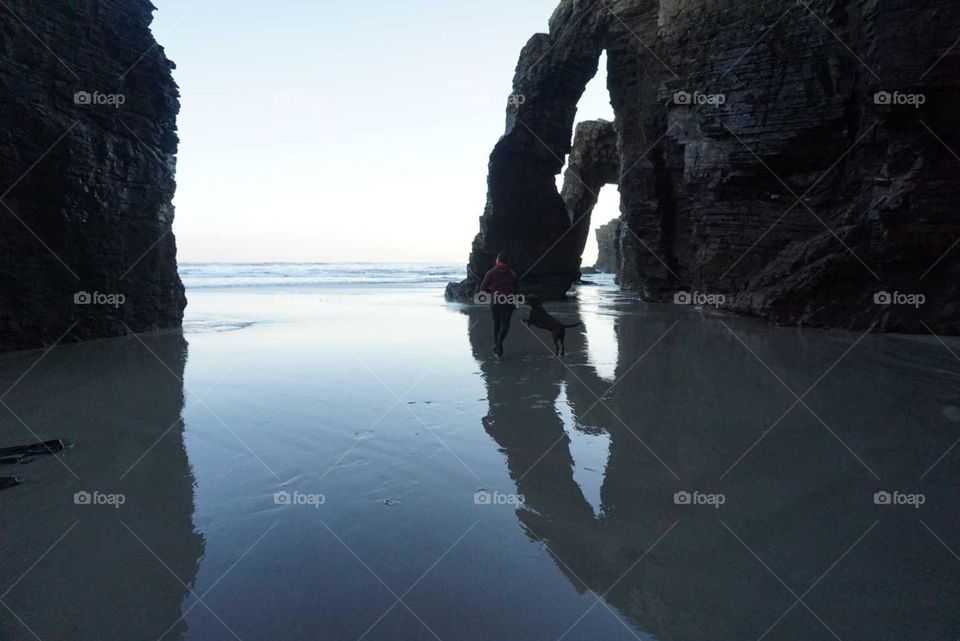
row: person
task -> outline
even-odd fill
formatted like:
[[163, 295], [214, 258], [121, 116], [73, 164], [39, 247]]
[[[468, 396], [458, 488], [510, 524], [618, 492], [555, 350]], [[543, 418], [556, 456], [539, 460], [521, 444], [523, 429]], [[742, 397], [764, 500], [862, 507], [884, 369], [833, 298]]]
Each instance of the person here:
[[516, 300], [519, 293], [519, 279], [510, 266], [508, 254], [502, 251], [497, 255], [496, 264], [485, 276], [480, 286], [480, 291], [489, 295], [493, 320], [494, 340], [494, 353], [499, 356], [503, 356], [503, 343], [509, 331], [511, 318], [516, 307]]

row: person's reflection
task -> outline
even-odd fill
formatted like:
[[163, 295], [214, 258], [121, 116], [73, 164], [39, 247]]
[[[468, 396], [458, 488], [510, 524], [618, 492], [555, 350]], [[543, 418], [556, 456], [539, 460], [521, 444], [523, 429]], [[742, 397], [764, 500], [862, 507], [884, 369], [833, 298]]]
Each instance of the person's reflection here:
[[[4, 495], [4, 538], [0, 563], [10, 581], [26, 573], [4, 600], [20, 620], [0, 609], [0, 639], [49, 639], [182, 639], [186, 633], [182, 604], [193, 600], [190, 593], [204, 549], [203, 537], [194, 529], [194, 479], [186, 453], [181, 415], [184, 403], [183, 379], [188, 346], [181, 333], [160, 333], [55, 348], [31, 375], [30, 386], [18, 386], [5, 401], [41, 436], [65, 438], [75, 444], [58, 462], [50, 458], [23, 466], [24, 485]], [[5, 440], [31, 440], [8, 415], [1, 418], [0, 431]], [[58, 541], [34, 567], [30, 567], [54, 541]]]
[[[471, 323], [470, 340], [487, 387], [489, 411], [483, 420], [483, 427], [506, 454], [510, 476], [517, 485], [518, 492], [524, 495], [529, 510], [523, 512], [523, 518], [534, 518], [533, 511], [545, 518], [561, 518], [590, 522], [594, 513], [574, 479], [568, 437], [555, 405], [566, 370], [559, 362], [552, 358], [524, 359], [515, 358], [492, 362], [484, 358], [485, 334], [482, 323]], [[538, 527], [531, 522], [535, 533]]]
[[[703, 624], [703, 614], [690, 613], [691, 624], [683, 631], [661, 625], [673, 614], [665, 604], [682, 605], [690, 588], [663, 564], [660, 552], [643, 563], [636, 563], [676, 520], [671, 503], [673, 478], [667, 467], [675, 464], [679, 435], [644, 418], [643, 403], [662, 403], [663, 383], [647, 383], [649, 390], [636, 390], [636, 383], [646, 380], [639, 376], [632, 389], [606, 396], [611, 383], [603, 379], [579, 352], [562, 364], [532, 338], [524, 347], [537, 351], [535, 356], [497, 362], [484, 360], [485, 335], [473, 325], [470, 334], [471, 344], [487, 387], [489, 411], [483, 422], [484, 429], [506, 453], [509, 472], [525, 502], [516, 515], [531, 538], [545, 543], [559, 568], [579, 591], [590, 590], [602, 598], [641, 631], [654, 632], [658, 638], [683, 638], [686, 631]], [[603, 431], [610, 437], [610, 453], [601, 490], [601, 509], [597, 516], [575, 480], [568, 430], [583, 428], [592, 432]], [[640, 354], [671, 327], [668, 319], [647, 320], [638, 336], [616, 323], [617, 341], [628, 341], [629, 354]], [[681, 365], [651, 353], [647, 377], [671, 381]], [[565, 425], [556, 405], [563, 385], [575, 425]], [[662, 463], [637, 439], [638, 434], [666, 458]], [[620, 361], [616, 372], [621, 376], [633, 363]], [[630, 417], [632, 425], [625, 424], [618, 416]]]
[[[599, 394], [606, 387], [590, 368], [576, 367], [575, 372], [553, 357], [547, 346], [540, 352], [536, 337], [527, 336], [524, 346], [534, 351], [534, 357], [493, 362], [484, 360], [482, 350], [486, 342], [474, 323], [470, 332], [471, 344], [487, 387], [489, 411], [483, 420], [484, 429], [505, 452], [510, 475], [525, 500], [523, 508], [517, 510], [517, 515], [531, 539], [546, 542], [560, 569], [579, 591], [593, 590], [601, 595], [617, 578], [615, 565], [602, 562], [608, 553], [601, 539], [603, 522], [595, 517], [593, 509], [574, 478], [569, 436], [556, 404], [563, 384], [569, 390], [588, 385]], [[598, 411], [592, 426], [604, 424]]]

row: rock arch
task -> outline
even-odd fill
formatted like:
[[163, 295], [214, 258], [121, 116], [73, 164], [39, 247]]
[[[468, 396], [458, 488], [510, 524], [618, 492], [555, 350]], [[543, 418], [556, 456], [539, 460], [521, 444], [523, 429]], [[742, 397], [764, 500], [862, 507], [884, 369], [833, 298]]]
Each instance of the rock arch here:
[[[549, 34], [536, 34], [522, 51], [507, 115], [506, 130], [490, 157], [487, 205], [471, 252], [467, 281], [448, 287], [449, 297], [469, 296], [499, 248], [509, 250], [528, 290], [549, 298], [561, 298], [577, 277], [585, 231], [571, 224], [570, 210], [582, 210], [577, 185], [568, 180], [569, 209], [554, 183], [571, 148], [577, 104], [605, 49], [620, 164], [620, 222], [616, 268], [621, 286], [648, 301], [670, 301], [681, 289], [723, 294], [727, 309], [780, 323], [921, 332], [960, 333], [960, 262], [955, 149], [960, 148], [960, 128], [952, 112], [960, 86], [960, 56], [953, 45], [960, 22], [960, 4], [926, 0], [909, 3], [845, 3], [841, 9], [828, 0], [734, 3], [711, 0], [562, 0], [551, 18]], [[924, 307], [884, 304], [875, 295], [897, 291], [925, 296]], [[913, 104], [894, 99], [914, 96]]]
[[556, 186], [556, 177], [562, 170], [569, 152], [578, 103], [588, 83], [597, 72], [609, 15], [602, 7], [602, 0], [561, 3], [550, 19], [550, 34], [535, 34], [522, 50], [513, 82], [513, 91], [508, 101], [505, 133], [496, 144], [489, 161], [487, 202], [469, 259], [467, 280], [447, 287], [447, 298], [460, 299], [472, 296], [483, 273], [492, 266], [498, 250], [510, 252], [514, 268], [522, 277], [525, 291], [549, 298], [561, 298], [579, 274], [581, 238], [573, 232], [568, 208]]
[[569, 233], [573, 238], [572, 249], [578, 258], [582, 255], [588, 241], [591, 227], [591, 214], [598, 200], [599, 193], [605, 185], [618, 184], [621, 165], [614, 123], [602, 120], [580, 122], [577, 126], [561, 193], [570, 217], [570, 224], [575, 228]]

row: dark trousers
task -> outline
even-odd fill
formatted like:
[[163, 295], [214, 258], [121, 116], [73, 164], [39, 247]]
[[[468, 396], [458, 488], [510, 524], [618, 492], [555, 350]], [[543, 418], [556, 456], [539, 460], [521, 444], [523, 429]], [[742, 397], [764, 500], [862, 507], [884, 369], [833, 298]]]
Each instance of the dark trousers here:
[[509, 331], [511, 318], [516, 306], [509, 304], [498, 304], [496, 303], [491, 305], [493, 321], [494, 341], [495, 347], [498, 351], [502, 351], [504, 341]]

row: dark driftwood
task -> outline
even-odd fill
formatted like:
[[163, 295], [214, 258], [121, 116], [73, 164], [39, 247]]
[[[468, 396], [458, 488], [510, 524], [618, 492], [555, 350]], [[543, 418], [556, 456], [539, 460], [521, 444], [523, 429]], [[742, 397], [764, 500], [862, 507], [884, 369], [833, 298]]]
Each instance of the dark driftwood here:
[[68, 444], [61, 439], [55, 439], [48, 441], [19, 446], [0, 448], [0, 464], [15, 464], [38, 455], [51, 454], [62, 451], [68, 447]]

